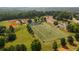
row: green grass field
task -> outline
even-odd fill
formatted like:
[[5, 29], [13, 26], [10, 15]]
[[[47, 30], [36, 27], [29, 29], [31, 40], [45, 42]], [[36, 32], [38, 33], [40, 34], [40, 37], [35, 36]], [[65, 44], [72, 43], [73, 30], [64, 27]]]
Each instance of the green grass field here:
[[56, 39], [65, 37], [69, 35], [70, 34], [65, 33], [62, 31], [61, 31], [54, 26], [51, 27], [51, 26], [46, 23], [41, 23], [43, 24], [33, 26], [33, 29], [35, 33], [38, 37], [38, 38], [42, 40], [49, 41]]

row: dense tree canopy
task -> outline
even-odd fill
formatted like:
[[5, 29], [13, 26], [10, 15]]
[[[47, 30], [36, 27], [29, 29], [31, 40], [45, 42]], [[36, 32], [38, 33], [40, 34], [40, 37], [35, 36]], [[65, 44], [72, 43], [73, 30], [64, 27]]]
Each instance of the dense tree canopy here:
[[76, 16], [75, 15], [75, 14], [71, 12], [63, 11], [38, 11], [34, 10], [28, 11], [16, 11], [16, 10], [12, 12], [9, 11], [3, 12], [0, 13], [0, 20], [5, 20], [16, 19], [27, 18], [31, 19], [31, 18], [44, 16], [49, 15], [53, 16], [55, 19], [60, 20], [71, 19]]
[[32, 52], [33, 51], [40, 51], [41, 49], [41, 42], [40, 44], [39, 40], [34, 40], [31, 45]]
[[69, 23], [71, 24], [68, 24], [67, 28], [69, 32], [71, 32], [78, 33], [79, 31], [79, 24], [73, 23]]

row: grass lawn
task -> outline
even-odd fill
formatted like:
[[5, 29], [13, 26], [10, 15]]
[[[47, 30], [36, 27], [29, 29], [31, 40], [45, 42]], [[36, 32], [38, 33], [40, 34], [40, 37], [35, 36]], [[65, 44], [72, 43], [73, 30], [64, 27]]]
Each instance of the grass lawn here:
[[53, 40], [56, 39], [65, 37], [69, 35], [70, 34], [65, 33], [62, 31], [53, 26], [52, 27], [46, 23], [41, 23], [43, 24], [33, 26], [33, 29], [35, 33], [38, 37], [39, 39], [47, 41], [51, 41], [53, 38]]
[[6, 21], [1, 21], [0, 24], [0, 26], [7, 26], [11, 24], [10, 22]]

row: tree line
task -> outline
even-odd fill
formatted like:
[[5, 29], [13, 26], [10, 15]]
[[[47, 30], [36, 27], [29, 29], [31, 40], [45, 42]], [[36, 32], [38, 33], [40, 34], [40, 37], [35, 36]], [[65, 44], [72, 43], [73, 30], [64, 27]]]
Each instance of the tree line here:
[[60, 20], [70, 19], [70, 21], [73, 17], [78, 18], [79, 16], [76, 16], [79, 14], [77, 13], [65, 11], [38, 11], [34, 10], [28, 11], [20, 11], [16, 12], [16, 10], [12, 12], [6, 11], [8, 12], [1, 12], [0, 15], [0, 20], [5, 20], [16, 19], [27, 18], [31, 18], [44, 16], [49, 15], [53, 16], [55, 19]]

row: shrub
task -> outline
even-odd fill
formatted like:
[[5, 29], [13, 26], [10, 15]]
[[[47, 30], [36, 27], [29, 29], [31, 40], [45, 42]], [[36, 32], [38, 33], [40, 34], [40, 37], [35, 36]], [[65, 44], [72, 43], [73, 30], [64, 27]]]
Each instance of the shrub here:
[[71, 43], [71, 46], [74, 42], [74, 40], [72, 36], [68, 36], [68, 41], [70, 45]]
[[6, 29], [6, 27], [4, 26], [0, 26], [0, 34], [5, 33]]
[[33, 35], [34, 35], [34, 33], [32, 29], [30, 24], [28, 24], [27, 27], [28, 32]]
[[9, 30], [10, 32], [14, 32], [15, 30], [13, 26], [9, 26]]
[[79, 41], [79, 33], [76, 33], [75, 36], [76, 40]]
[[16, 38], [16, 34], [14, 33], [9, 33], [8, 36], [7, 41], [14, 41]]
[[54, 51], [57, 51], [58, 45], [57, 47], [57, 43], [58, 42], [54, 41], [53, 46]]
[[23, 44], [19, 44], [15, 46], [16, 51], [26, 51], [27, 49], [25, 45]]
[[3, 48], [5, 45], [5, 39], [4, 38], [0, 38], [0, 48]]
[[40, 44], [39, 40], [34, 40], [31, 45], [32, 52], [33, 51], [40, 51], [41, 49], [41, 42]]
[[11, 45], [8, 49], [8, 51], [15, 51], [15, 47]]
[[62, 46], [66, 46], [66, 43], [65, 38], [62, 38], [61, 40], [61, 44]]

